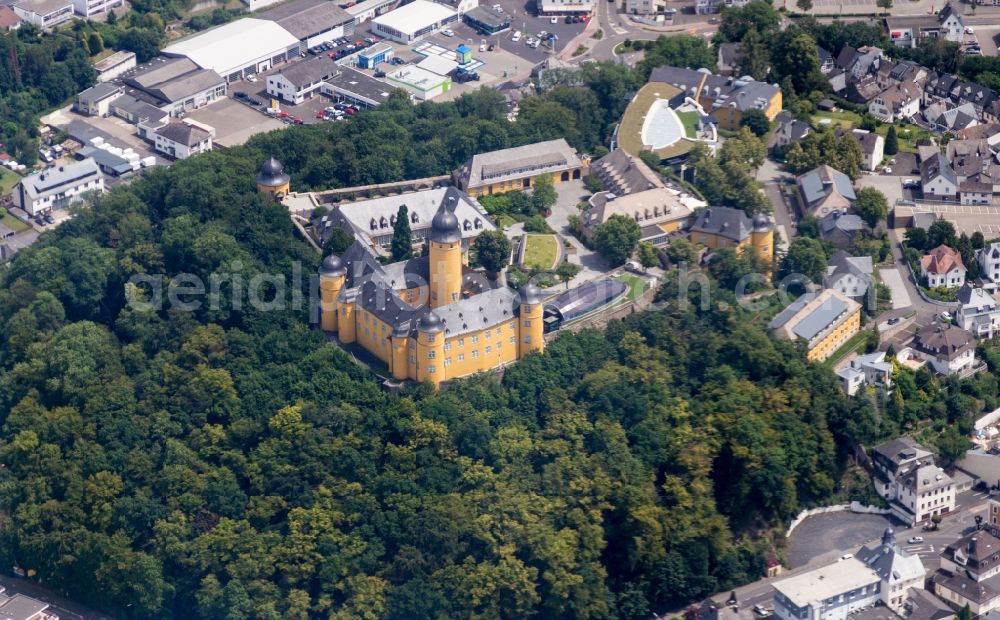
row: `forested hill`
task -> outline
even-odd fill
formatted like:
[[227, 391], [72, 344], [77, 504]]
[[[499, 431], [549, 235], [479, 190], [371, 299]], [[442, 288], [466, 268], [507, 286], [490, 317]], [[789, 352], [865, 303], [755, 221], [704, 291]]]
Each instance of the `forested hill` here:
[[[803, 364], [800, 353], [768, 336], [763, 325], [736, 310], [704, 312], [672, 307], [613, 323], [606, 332], [563, 335], [544, 353], [510, 367], [502, 383], [480, 377], [441, 391], [390, 395], [308, 324], [305, 309], [263, 312], [227, 303], [194, 311], [140, 312], [125, 306], [124, 284], [134, 273], [191, 273], [290, 274], [297, 260], [311, 273], [319, 258], [295, 237], [285, 209], [256, 197], [252, 177], [267, 152], [285, 161], [298, 186], [357, 182], [377, 168], [380, 178], [443, 171], [472, 151], [560, 135], [559, 123], [506, 123], [489, 93], [450, 104], [388, 105], [335, 127], [290, 129], [261, 137], [245, 148], [203, 155], [151, 173], [110, 194], [15, 257], [0, 286], [0, 565], [34, 569], [45, 583], [121, 617], [234, 619], [375, 618], [643, 618], [759, 576], [769, 545], [748, 537], [807, 505], [828, 499], [840, 474], [840, 441], [851, 415], [827, 370]], [[545, 111], [565, 116], [551, 100], [533, 100], [521, 109]], [[600, 98], [585, 88], [574, 97]]]

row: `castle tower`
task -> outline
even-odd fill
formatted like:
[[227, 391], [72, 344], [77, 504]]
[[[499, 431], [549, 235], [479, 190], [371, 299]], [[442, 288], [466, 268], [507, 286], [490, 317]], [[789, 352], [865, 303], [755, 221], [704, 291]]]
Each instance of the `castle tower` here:
[[262, 166], [256, 178], [257, 187], [260, 194], [267, 196], [273, 200], [280, 201], [290, 192], [290, 177], [283, 170], [282, 164], [273, 157], [269, 157]]
[[332, 333], [338, 331], [338, 317], [339, 305], [337, 298], [344, 285], [347, 271], [341, 260], [336, 256], [331, 254], [322, 261], [319, 271], [320, 283], [320, 323], [323, 331]]
[[774, 258], [773, 235], [773, 225], [766, 215], [759, 213], [753, 219], [753, 228], [751, 234], [751, 244], [756, 255], [765, 265], [766, 271], [769, 278], [773, 267]]
[[416, 381], [430, 381], [437, 388], [445, 378], [444, 365], [444, 322], [432, 309], [419, 320], [417, 328], [416, 365]]
[[[445, 202], [440, 207], [432, 220], [429, 238], [429, 263], [428, 267], [429, 285], [429, 304], [433, 309], [459, 300], [461, 295], [462, 273], [462, 238], [459, 222], [453, 211], [454, 207]], [[453, 201], [455, 197], [449, 196], [448, 200]]]
[[544, 351], [543, 301], [541, 292], [534, 284], [529, 282], [521, 289], [519, 297], [518, 342], [518, 358], [521, 359], [533, 351]]
[[407, 379], [410, 376], [408, 356], [409, 334], [407, 329], [397, 326], [391, 336], [391, 372], [394, 379], [401, 380]]

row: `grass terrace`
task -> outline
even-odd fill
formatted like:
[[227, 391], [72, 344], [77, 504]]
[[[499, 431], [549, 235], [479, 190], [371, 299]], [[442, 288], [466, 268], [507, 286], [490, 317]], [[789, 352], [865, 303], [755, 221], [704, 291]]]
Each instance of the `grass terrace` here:
[[686, 137], [696, 140], [699, 126], [699, 114], [694, 111], [678, 111], [675, 112], [682, 123], [684, 127]]
[[526, 245], [522, 260], [522, 264], [526, 269], [547, 270], [554, 268], [556, 260], [558, 257], [558, 243], [555, 235], [535, 234], [528, 234], [525, 239]]
[[20, 181], [22, 177], [16, 173], [6, 168], [0, 167], [0, 192], [4, 195], [9, 194], [15, 185]]
[[7, 212], [6, 208], [0, 208], [0, 224], [18, 233], [28, 229], [28, 225]]
[[631, 301], [639, 297], [647, 290], [648, 286], [644, 279], [634, 274], [628, 273], [624, 273], [614, 279], [628, 284], [629, 289], [623, 297], [623, 302]]

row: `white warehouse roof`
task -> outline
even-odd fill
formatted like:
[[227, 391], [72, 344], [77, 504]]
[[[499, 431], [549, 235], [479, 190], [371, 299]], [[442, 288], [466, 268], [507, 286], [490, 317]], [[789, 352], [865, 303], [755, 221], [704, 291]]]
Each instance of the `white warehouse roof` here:
[[299, 39], [273, 21], [250, 18], [243, 18], [179, 41], [170, 45], [163, 49], [163, 54], [187, 57], [203, 69], [210, 69], [223, 76], [239, 70], [257, 61], [278, 55], [299, 44]]
[[390, 12], [373, 19], [373, 23], [381, 24], [400, 32], [411, 36], [415, 33], [428, 27], [432, 26], [457, 15], [455, 11], [444, 5], [426, 0], [414, 0], [414, 1]]

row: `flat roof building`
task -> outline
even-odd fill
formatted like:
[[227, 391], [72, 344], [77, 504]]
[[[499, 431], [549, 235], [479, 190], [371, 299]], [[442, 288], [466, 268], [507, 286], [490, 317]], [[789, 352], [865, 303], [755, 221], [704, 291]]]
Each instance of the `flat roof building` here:
[[384, 82], [348, 67], [339, 66], [337, 73], [325, 81], [322, 89], [324, 93], [338, 98], [351, 104], [366, 108], [372, 108], [386, 101], [394, 87]]
[[670, 234], [677, 232], [691, 215], [693, 208], [704, 207], [706, 203], [674, 189], [666, 187], [659, 187], [620, 196], [612, 192], [599, 192], [589, 199], [590, 206], [581, 216], [584, 235], [589, 239], [593, 237], [596, 229], [612, 215], [621, 215], [634, 220], [642, 229], [641, 241], [646, 241], [658, 245], [666, 244]]
[[776, 592], [774, 599], [774, 614], [781, 620], [844, 620], [848, 614], [872, 605], [878, 600], [882, 580], [874, 570], [855, 558], [848, 558], [820, 568], [775, 582], [773, 586]]
[[415, 65], [408, 65], [386, 75], [386, 80], [395, 87], [402, 88], [408, 91], [414, 97], [422, 101], [430, 100], [450, 90], [451, 84], [451, 78], [434, 72]]
[[486, 6], [482, 5], [471, 9], [463, 14], [464, 21], [477, 31], [488, 34], [495, 34], [509, 29], [511, 25], [511, 17], [507, 14]]
[[539, 13], [543, 15], [579, 15], [592, 13], [594, 9], [594, 0], [538, 0], [538, 5]]
[[21, 594], [7, 595], [2, 587], [0, 587], [0, 616], [6, 620], [58, 620], [58, 616], [46, 611], [50, 608], [48, 603]]
[[354, 17], [348, 13], [335, 2], [328, 0], [292, 0], [253, 16], [258, 19], [272, 21], [300, 40], [307, 49], [338, 38], [352, 35], [354, 31]]
[[410, 43], [436, 31], [445, 25], [458, 21], [458, 13], [447, 6], [426, 0], [415, 0], [410, 3], [373, 19], [371, 30], [380, 36], [402, 43]]
[[532, 179], [545, 174], [551, 175], [554, 183], [581, 178], [589, 165], [589, 158], [580, 156], [562, 137], [558, 139], [475, 155], [452, 173], [455, 185], [474, 196], [530, 188]]
[[244, 18], [194, 35], [171, 44], [161, 51], [167, 56], [187, 58], [201, 68], [214, 71], [228, 82], [241, 79], [248, 75], [261, 73], [299, 54], [300, 40], [274, 21], [254, 18]]
[[105, 117], [109, 115], [112, 102], [124, 93], [122, 86], [113, 83], [101, 82], [79, 93], [74, 108], [81, 114], [88, 116], [96, 116]]
[[97, 74], [97, 82], [106, 82], [136, 67], [136, 55], [134, 52], [124, 51], [118, 51], [103, 59], [94, 63], [94, 67]]
[[15, 187], [12, 193], [13, 204], [33, 216], [56, 209], [65, 207], [80, 200], [80, 195], [88, 191], [103, 191], [104, 187], [103, 175], [94, 159], [88, 159], [49, 169], [24, 177]]
[[769, 324], [778, 338], [794, 341], [800, 339], [806, 342], [808, 361], [823, 361], [835, 352], [851, 337], [859, 331], [861, 308], [860, 304], [832, 289], [826, 289], [819, 294], [811, 293], [804, 294], [777, 315]]
[[11, 5], [15, 14], [24, 22], [29, 23], [43, 30], [51, 29], [73, 18], [74, 10], [73, 3], [69, 0], [21, 0]]

